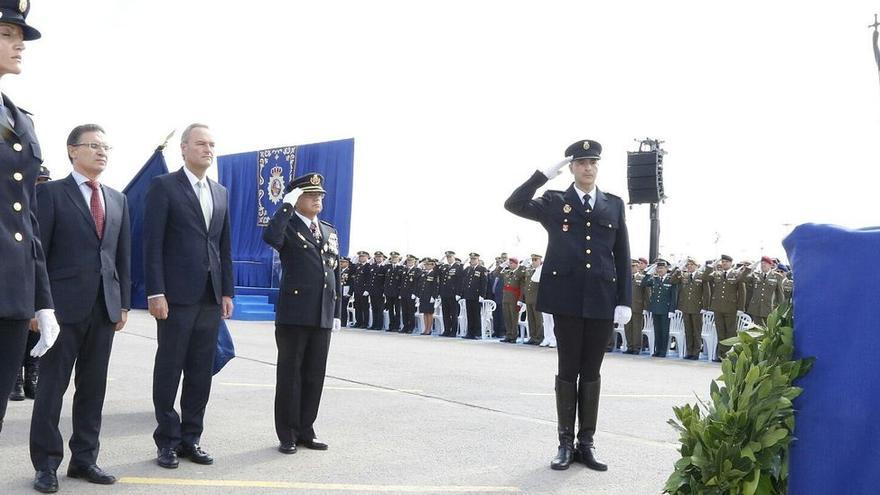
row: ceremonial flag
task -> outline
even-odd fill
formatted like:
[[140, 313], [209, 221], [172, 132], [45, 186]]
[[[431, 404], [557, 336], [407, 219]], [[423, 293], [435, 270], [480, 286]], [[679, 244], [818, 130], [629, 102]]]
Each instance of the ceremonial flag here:
[[261, 227], [267, 226], [269, 221], [280, 206], [285, 193], [285, 188], [296, 176], [296, 146], [262, 150], [258, 152], [258, 171], [256, 196], [258, 204], [257, 209], [258, 216], [257, 225]]

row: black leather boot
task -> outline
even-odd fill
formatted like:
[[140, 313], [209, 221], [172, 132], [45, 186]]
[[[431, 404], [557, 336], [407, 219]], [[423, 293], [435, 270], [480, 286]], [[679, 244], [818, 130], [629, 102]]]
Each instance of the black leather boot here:
[[24, 390], [23, 389], [23, 378], [21, 369], [19, 369], [18, 375], [17, 375], [13, 390], [11, 392], [8, 399], [11, 401], [21, 401], [25, 400]]
[[24, 395], [30, 399], [34, 399], [35, 397], [39, 371], [39, 361], [35, 358], [34, 361], [26, 363], [25, 368], [24, 387]]
[[568, 382], [561, 380], [557, 375], [555, 387], [558, 422], [558, 427], [559, 447], [557, 455], [551, 462], [551, 468], [554, 470], [564, 470], [568, 469], [574, 458], [574, 426], [577, 403], [577, 384]]
[[578, 393], [578, 417], [579, 421], [578, 444], [574, 457], [576, 461], [582, 463], [591, 469], [598, 471], [607, 471], [607, 465], [597, 460], [595, 456], [595, 449], [593, 441], [593, 437], [596, 430], [600, 389], [600, 380], [589, 382], [581, 381]]

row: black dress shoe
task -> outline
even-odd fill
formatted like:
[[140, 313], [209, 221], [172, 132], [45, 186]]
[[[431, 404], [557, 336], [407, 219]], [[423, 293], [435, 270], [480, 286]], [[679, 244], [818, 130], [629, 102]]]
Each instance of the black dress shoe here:
[[180, 457], [189, 458], [192, 462], [203, 465], [211, 465], [215, 460], [197, 444], [195, 444], [191, 446], [182, 445], [177, 449], [177, 453]]
[[590, 469], [598, 471], [607, 471], [607, 465], [597, 460], [594, 455], [595, 447], [591, 444], [586, 445], [584, 444], [579, 444], [575, 449], [574, 456], [574, 460], [583, 464]]
[[58, 491], [58, 482], [56, 472], [55, 470], [46, 470], [44, 471], [37, 471], [35, 475], [33, 486], [35, 490], [44, 493], [54, 493]]
[[286, 454], [296, 454], [297, 450], [295, 443], [282, 442], [278, 448], [279, 452]]
[[162, 448], [158, 450], [157, 459], [157, 464], [164, 468], [170, 469], [174, 469], [178, 467], [179, 463], [178, 457], [176, 451], [170, 448]]
[[320, 441], [316, 439], [312, 439], [308, 440], [303, 440], [296, 442], [306, 448], [313, 450], [328, 450], [329, 446], [327, 444]]
[[67, 472], [67, 477], [77, 479], [84, 479], [91, 483], [106, 485], [116, 484], [117, 478], [107, 473], [96, 465], [81, 467], [70, 465]]
[[557, 456], [551, 461], [551, 469], [556, 470], [567, 470], [573, 461], [574, 449], [569, 445], [560, 445], [559, 447]]
[[19, 370], [13, 389], [8, 398], [11, 401], [25, 401], [24, 382], [21, 370]]

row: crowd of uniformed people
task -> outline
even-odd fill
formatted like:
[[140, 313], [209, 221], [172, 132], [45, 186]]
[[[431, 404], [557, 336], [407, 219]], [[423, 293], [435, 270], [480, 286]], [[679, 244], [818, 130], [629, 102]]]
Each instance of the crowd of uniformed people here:
[[[532, 254], [527, 262], [503, 253], [488, 267], [478, 253], [469, 253], [466, 263], [450, 250], [440, 259], [391, 253], [359, 251], [354, 259], [342, 258], [343, 306], [353, 310], [343, 312], [343, 326], [380, 331], [432, 335], [435, 326], [440, 336], [473, 339], [487, 337], [500, 338], [500, 342], [556, 347], [552, 318], [536, 309], [543, 260], [541, 254]], [[745, 260], [734, 264], [731, 256], [721, 255], [719, 259], [700, 262], [690, 256], [674, 262], [659, 258], [650, 264], [646, 258], [632, 259], [633, 316], [624, 331], [627, 338], [615, 335], [609, 343], [608, 352], [619, 349], [626, 354], [640, 354], [646, 350], [654, 357], [665, 357], [670, 348], [679, 350], [685, 359], [696, 360], [705, 350], [701, 336], [705, 313], [713, 314], [718, 343], [735, 335], [739, 316], [746, 314], [754, 324], [764, 325], [771, 311], [781, 303], [791, 300], [793, 282], [790, 269], [778, 259], [764, 256], [756, 264]], [[685, 342], [670, 341], [669, 331], [677, 310], [680, 314], [685, 331]], [[654, 330], [654, 349], [649, 349], [643, 330], [647, 327]], [[465, 300], [466, 328], [459, 328], [460, 300]], [[714, 360], [718, 361], [728, 347], [719, 344]], [[487, 309], [489, 317], [484, 317], [483, 308], [487, 300], [495, 303]], [[527, 328], [527, 335], [521, 339], [520, 326]], [[435, 325], [434, 317], [439, 312], [443, 319]]]

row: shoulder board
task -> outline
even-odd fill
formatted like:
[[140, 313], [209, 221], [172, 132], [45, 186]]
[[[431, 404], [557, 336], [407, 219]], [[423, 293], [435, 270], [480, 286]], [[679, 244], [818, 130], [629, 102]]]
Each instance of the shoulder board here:
[[332, 224], [324, 220], [320, 220], [321, 223], [327, 226], [335, 228]]

